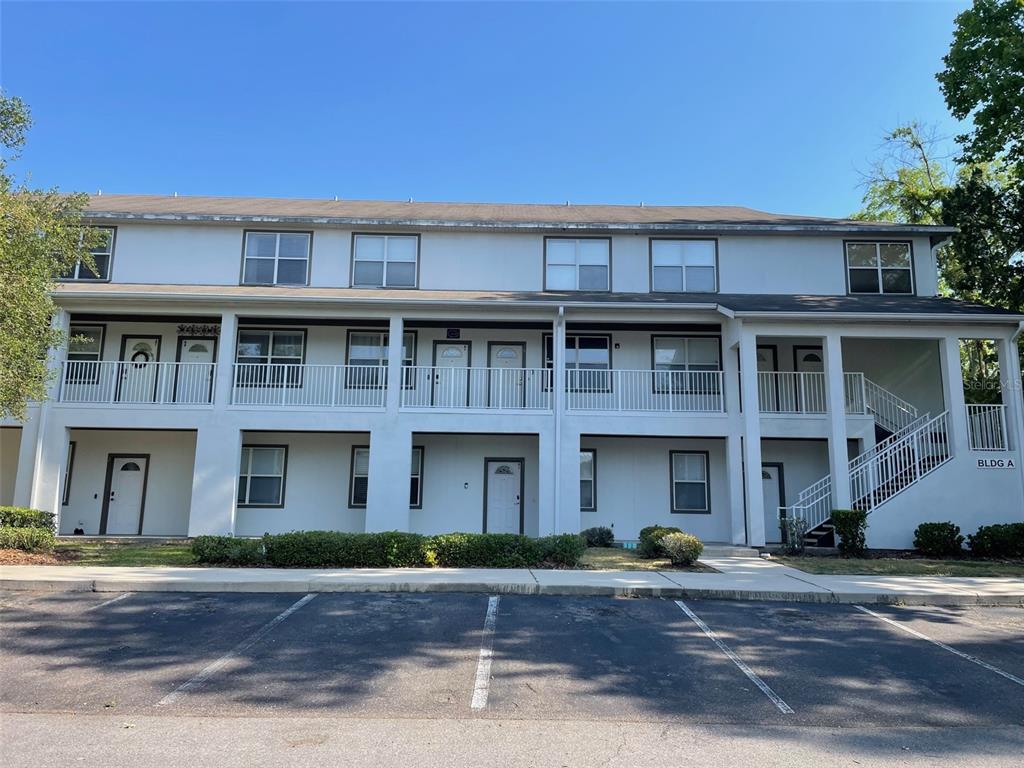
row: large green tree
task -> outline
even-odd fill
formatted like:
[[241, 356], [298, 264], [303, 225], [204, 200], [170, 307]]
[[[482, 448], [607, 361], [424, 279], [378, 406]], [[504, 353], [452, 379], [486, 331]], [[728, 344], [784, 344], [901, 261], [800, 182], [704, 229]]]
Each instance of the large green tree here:
[[45, 399], [48, 381], [47, 350], [64, 342], [64, 338], [50, 323], [56, 308], [51, 296], [55, 278], [71, 269], [79, 259], [91, 264], [90, 248], [96, 236], [93, 231], [83, 226], [82, 213], [88, 201], [87, 196], [62, 194], [55, 190], [31, 189], [15, 177], [10, 164], [20, 155], [31, 120], [29, 110], [20, 99], [0, 92], [0, 308], [0, 417], [23, 418], [29, 402]]

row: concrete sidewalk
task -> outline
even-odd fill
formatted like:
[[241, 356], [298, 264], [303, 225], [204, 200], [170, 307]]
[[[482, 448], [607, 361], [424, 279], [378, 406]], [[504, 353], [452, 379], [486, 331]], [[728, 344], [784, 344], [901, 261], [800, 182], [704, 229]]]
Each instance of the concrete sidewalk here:
[[1024, 605], [1024, 580], [1012, 578], [853, 576], [812, 575], [768, 560], [731, 557], [701, 560], [719, 573], [514, 569], [285, 569], [35, 566], [0, 566], [0, 590], [23, 590], [121, 592], [160, 591], [195, 592], [455, 592], [644, 597], [674, 597], [838, 603], [875, 603], [925, 605]]

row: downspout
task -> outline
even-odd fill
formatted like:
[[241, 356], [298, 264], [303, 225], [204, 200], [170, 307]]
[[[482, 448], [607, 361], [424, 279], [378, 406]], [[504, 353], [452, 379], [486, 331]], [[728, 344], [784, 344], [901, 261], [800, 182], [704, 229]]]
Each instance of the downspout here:
[[[560, 336], [559, 330], [565, 323], [564, 306], [560, 305], [558, 309], [552, 343], [553, 363], [555, 367], [553, 384], [554, 426], [554, 487], [555, 497], [553, 507], [553, 518], [552, 533], [557, 535], [560, 507], [560, 469], [561, 447], [561, 406], [564, 399], [564, 386], [562, 379], [564, 368], [564, 344], [558, 344]], [[563, 347], [560, 354], [558, 346]]]

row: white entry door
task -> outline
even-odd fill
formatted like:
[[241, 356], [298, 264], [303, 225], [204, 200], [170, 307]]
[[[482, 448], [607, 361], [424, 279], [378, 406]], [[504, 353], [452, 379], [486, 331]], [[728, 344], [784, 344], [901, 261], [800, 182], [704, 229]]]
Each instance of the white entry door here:
[[765, 539], [768, 544], [781, 543], [782, 539], [779, 515], [779, 508], [782, 503], [781, 472], [779, 466], [762, 466], [762, 473]]
[[495, 344], [490, 347], [489, 358], [489, 405], [493, 408], [525, 408], [524, 369], [524, 344]]
[[214, 343], [213, 339], [183, 338], [180, 342], [179, 362], [183, 364], [178, 367], [175, 380], [175, 403], [204, 404], [210, 402], [214, 356]]
[[148, 459], [141, 457], [115, 457], [111, 459], [111, 475], [109, 496], [107, 500], [107, 512], [105, 534], [112, 535], [139, 535], [144, 498], [148, 465]]
[[124, 402], [152, 402], [156, 400], [158, 380], [158, 339], [154, 337], [125, 337], [123, 345], [117, 400]]
[[522, 533], [521, 500], [522, 484], [522, 459], [502, 460], [487, 459], [486, 464], [485, 533]]
[[433, 390], [433, 405], [440, 407], [465, 407], [470, 404], [468, 398], [469, 390], [469, 354], [470, 348], [468, 343], [444, 343], [437, 346], [435, 353], [435, 364]]

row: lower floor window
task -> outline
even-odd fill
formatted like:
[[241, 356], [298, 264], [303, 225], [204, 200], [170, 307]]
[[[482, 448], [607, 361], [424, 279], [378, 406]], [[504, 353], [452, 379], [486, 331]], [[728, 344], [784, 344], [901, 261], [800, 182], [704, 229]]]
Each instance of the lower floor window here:
[[286, 446], [243, 446], [241, 458], [237, 501], [240, 506], [283, 506], [287, 451]]
[[[369, 447], [363, 446], [353, 447], [351, 470], [349, 507], [362, 508], [367, 506], [369, 466]], [[410, 508], [422, 508], [423, 451], [423, 447], [412, 447], [410, 474]]]
[[672, 512], [709, 512], [708, 475], [708, 454], [701, 452], [692, 452], [670, 451], [670, 457]]
[[596, 511], [596, 452], [590, 449], [580, 451], [580, 511]]

